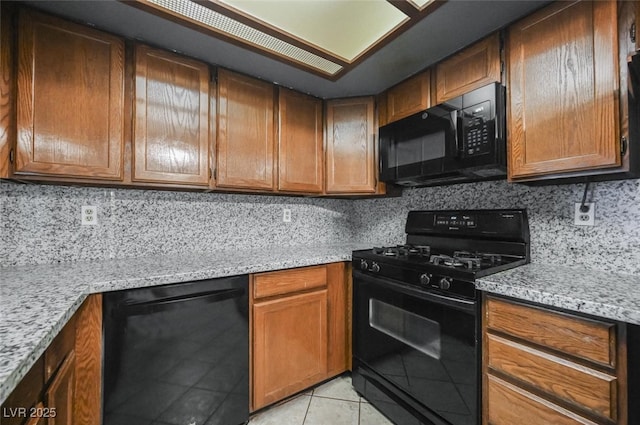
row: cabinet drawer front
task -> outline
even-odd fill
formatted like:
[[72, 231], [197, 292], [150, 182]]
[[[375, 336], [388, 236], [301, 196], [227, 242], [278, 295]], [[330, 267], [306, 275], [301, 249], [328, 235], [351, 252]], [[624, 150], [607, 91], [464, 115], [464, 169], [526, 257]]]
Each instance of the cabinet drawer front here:
[[487, 341], [488, 359], [488, 367], [510, 376], [515, 379], [534, 386], [547, 393], [571, 403], [585, 408], [598, 415], [616, 420], [617, 413], [616, 409], [617, 379], [614, 377], [517, 343], [509, 340], [492, 335], [488, 335]]
[[492, 425], [537, 424], [572, 425], [582, 424], [587, 425], [596, 425], [596, 423], [575, 414], [493, 376], [487, 375], [488, 401], [488, 410], [487, 414], [488, 422]]
[[327, 275], [326, 266], [316, 266], [303, 268], [259, 274], [254, 277], [254, 299], [289, 293], [314, 288], [326, 287], [327, 283]]
[[610, 367], [615, 367], [615, 324], [544, 310], [537, 308], [503, 301], [488, 297], [486, 308], [487, 324], [488, 328], [509, 334], [559, 351], [580, 358]]

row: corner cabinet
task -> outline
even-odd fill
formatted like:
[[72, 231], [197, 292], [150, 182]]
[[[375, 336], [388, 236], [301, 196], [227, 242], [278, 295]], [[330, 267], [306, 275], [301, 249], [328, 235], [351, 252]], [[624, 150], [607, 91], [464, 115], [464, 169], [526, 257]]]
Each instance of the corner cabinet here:
[[508, 32], [507, 51], [509, 99], [508, 112], [508, 176], [511, 181], [532, 179], [538, 176], [621, 166], [618, 101], [619, 85], [617, 6], [616, 1], [574, 1], [555, 3], [529, 16], [511, 27]]
[[374, 97], [361, 97], [357, 98], [330, 100], [326, 102], [326, 194], [357, 194], [376, 193], [378, 168], [377, 163], [376, 128], [374, 118]]
[[317, 383], [343, 372], [347, 369], [349, 360], [348, 303], [349, 290], [345, 263], [328, 264], [252, 275], [251, 280], [251, 400], [252, 412], [310, 387]]
[[221, 69], [218, 72], [218, 95], [216, 175], [216, 186], [220, 188], [273, 191], [275, 187], [274, 180], [275, 151], [274, 112], [274, 86], [269, 83]]
[[577, 424], [602, 425], [614, 424], [627, 425], [627, 357], [625, 327], [612, 322], [549, 309], [497, 297], [484, 295], [483, 311], [483, 425], [511, 425], [515, 423], [572, 425]]
[[101, 424], [102, 354], [102, 295], [90, 295], [68, 322], [2, 405], [2, 423], [8, 425], [97, 425]]
[[209, 67], [205, 64], [161, 50], [139, 45], [135, 48], [135, 99], [132, 180], [136, 182], [152, 182], [208, 186], [209, 181]]
[[283, 191], [310, 193], [323, 193], [323, 155], [323, 127], [322, 100], [283, 88], [278, 88], [278, 190]]
[[124, 116], [124, 43], [121, 39], [94, 29], [28, 10], [21, 10], [19, 18], [17, 86], [17, 138], [15, 175], [40, 175], [111, 180], [121, 180], [123, 176]]

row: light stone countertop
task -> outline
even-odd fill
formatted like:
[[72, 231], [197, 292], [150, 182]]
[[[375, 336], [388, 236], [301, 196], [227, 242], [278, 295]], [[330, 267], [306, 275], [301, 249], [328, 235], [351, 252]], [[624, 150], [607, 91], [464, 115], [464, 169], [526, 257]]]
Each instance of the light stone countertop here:
[[89, 294], [117, 290], [198, 280], [345, 261], [350, 261], [352, 250], [371, 248], [371, 244], [361, 245], [347, 245], [275, 247], [270, 249], [221, 251], [93, 262], [81, 262], [0, 268], [0, 404], [4, 402], [10, 393], [42, 354]]
[[524, 300], [619, 321], [640, 325], [640, 276], [593, 270], [581, 267], [532, 263], [475, 280], [477, 289], [492, 293], [508, 296]]
[[[89, 294], [108, 291], [174, 283], [306, 266], [351, 260], [352, 250], [371, 248], [371, 243], [355, 244], [307, 247], [297, 246], [255, 250], [221, 251], [94, 262], [81, 262], [47, 265], [14, 267], [0, 269], [0, 404], [4, 401]], [[623, 275], [574, 267], [537, 264], [530, 264], [479, 279], [475, 283], [480, 290], [629, 323], [640, 325], [640, 276]]]

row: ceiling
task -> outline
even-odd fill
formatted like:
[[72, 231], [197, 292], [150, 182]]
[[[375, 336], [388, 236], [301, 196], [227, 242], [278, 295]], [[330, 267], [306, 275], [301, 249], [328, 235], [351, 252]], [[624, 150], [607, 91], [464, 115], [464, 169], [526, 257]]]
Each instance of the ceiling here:
[[[123, 36], [175, 51], [221, 66], [323, 98], [332, 98], [376, 94], [446, 57], [469, 44], [535, 10], [550, 1], [508, 0], [449, 0], [396, 38], [362, 60], [334, 81], [239, 45], [171, 21], [115, 0], [76, 0], [72, 1], [25, 1], [30, 5], [74, 20], [81, 21]], [[292, 0], [270, 0], [271, 12], [258, 1], [225, 0], [234, 7], [246, 9], [255, 14], [262, 13], [261, 18], [287, 32], [298, 31], [318, 46], [347, 59], [354, 59], [380, 37], [381, 32], [371, 31], [364, 25], [354, 23], [351, 27], [348, 21], [338, 22], [335, 16], [327, 18], [327, 34], [322, 34], [322, 26], [315, 25], [312, 29], [313, 15], [320, 16], [318, 11], [300, 18], [305, 25], [296, 22], [295, 15], [303, 13], [294, 6]], [[355, 4], [369, 1], [383, 7], [378, 0], [342, 0], [345, 13]], [[288, 12], [286, 20], [271, 11], [277, 6]], [[397, 26], [401, 16], [389, 20], [388, 26]], [[362, 39], [361, 33], [368, 33], [369, 41], [354, 42], [358, 38]], [[382, 9], [370, 13], [373, 18]]]

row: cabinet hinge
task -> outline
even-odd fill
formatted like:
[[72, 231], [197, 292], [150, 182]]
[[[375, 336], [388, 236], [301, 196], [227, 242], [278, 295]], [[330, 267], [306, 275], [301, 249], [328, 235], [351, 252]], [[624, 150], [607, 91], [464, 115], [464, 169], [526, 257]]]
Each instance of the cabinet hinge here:
[[636, 41], [636, 22], [632, 23], [629, 32], [630, 38], [633, 43], [637, 42]]
[[9, 160], [13, 165], [15, 158], [15, 150], [13, 149], [11, 149], [9, 155]]
[[621, 138], [621, 142], [620, 146], [621, 156], [623, 156], [626, 154], [628, 147], [628, 142], [626, 137], [622, 136]]

